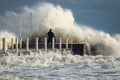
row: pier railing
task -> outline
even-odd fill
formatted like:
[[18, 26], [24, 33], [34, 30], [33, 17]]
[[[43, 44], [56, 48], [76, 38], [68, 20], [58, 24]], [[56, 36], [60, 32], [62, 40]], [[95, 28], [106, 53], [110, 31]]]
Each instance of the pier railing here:
[[[48, 51], [48, 49], [50, 49], [54, 51], [55, 49], [59, 49], [60, 51], [64, 49], [66, 50], [75, 49], [75, 51], [78, 50], [80, 51], [81, 48], [81, 52], [84, 53], [86, 52], [85, 49], [86, 51], [84, 43], [77, 43], [79, 46], [83, 46], [81, 47], [77, 47], [77, 45], [75, 45], [76, 43], [68, 43], [70, 42], [69, 38], [66, 38], [66, 41], [63, 41], [66, 43], [61, 43], [63, 42], [61, 37], [59, 38], [59, 42], [55, 42], [55, 41], [54, 37], [52, 40], [52, 44], [47, 44], [47, 39], [45, 36], [44, 41], [43, 43], [40, 43], [38, 37], [35, 38], [35, 42], [33, 43], [34, 42], [30, 42], [29, 38], [27, 37], [25, 41], [22, 41], [22, 38], [18, 39], [18, 38], [13, 39], [12, 37], [11, 39], [11, 43], [9, 43], [9, 48], [5, 37], [4, 39], [3, 37], [2, 42], [2, 47], [3, 53], [6, 53], [8, 49], [16, 50], [15, 51], [17, 54], [20, 48], [21, 49], [26, 49], [24, 50], [29, 51], [31, 49], [35, 49], [37, 51], [40, 49], [42, 49], [46, 51]], [[77, 49], [78, 48], [80, 49]]]

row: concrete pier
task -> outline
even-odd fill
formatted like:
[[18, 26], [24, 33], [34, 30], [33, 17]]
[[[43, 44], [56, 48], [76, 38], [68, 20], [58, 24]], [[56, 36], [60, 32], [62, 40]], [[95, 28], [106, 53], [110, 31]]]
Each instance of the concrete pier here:
[[[48, 50], [52, 50], [55, 51], [53, 50], [58, 49], [62, 52], [64, 50], [68, 51], [69, 50], [73, 51], [72, 52], [72, 54], [76, 54], [81, 55], [88, 54], [90, 50], [89, 48], [88, 50], [88, 45], [85, 44], [87, 43], [78, 43], [80, 42], [74, 43], [69, 41], [68, 38], [68, 36], [65, 41], [63, 41], [64, 42], [66, 43], [62, 43], [62, 42], [62, 38], [60, 36], [59, 41], [58, 43], [55, 43], [55, 39], [53, 37], [52, 41], [52, 45], [51, 43], [49, 47], [47, 44], [47, 39], [45, 36], [44, 41], [41, 42], [43, 43], [39, 42], [38, 37], [35, 38], [34, 42], [30, 42], [29, 44], [29, 38], [27, 37], [26, 41], [23, 41], [22, 43], [22, 37], [20, 40], [20, 44], [18, 38], [15, 38], [15, 45], [14, 44], [13, 38], [8, 41], [12, 40], [11, 41], [11, 47], [13, 47], [9, 49], [14, 49], [15, 46], [15, 48], [15, 52], [19, 54], [21, 51], [21, 50], [18, 52], [18, 45], [19, 45], [21, 49], [26, 49], [25, 50], [24, 54], [29, 54], [30, 56], [30, 52], [29, 47], [31, 49], [35, 49], [35, 51], [38, 51], [40, 47], [41, 50], [46, 50], [44, 51], [48, 52]], [[3, 38], [2, 41], [2, 45], [3, 53], [6, 53], [7, 51], [7, 46], [8, 46], [7, 42], [5, 38]]]

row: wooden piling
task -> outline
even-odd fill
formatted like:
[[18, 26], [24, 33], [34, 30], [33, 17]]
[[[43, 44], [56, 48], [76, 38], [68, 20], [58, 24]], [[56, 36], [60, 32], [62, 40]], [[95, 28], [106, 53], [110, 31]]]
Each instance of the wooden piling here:
[[52, 38], [52, 49], [54, 52], [55, 46], [55, 38]]
[[62, 48], [62, 38], [60, 36], [59, 48], [60, 52]]
[[36, 39], [36, 51], [38, 51], [38, 36]]
[[3, 40], [0, 40], [0, 49], [3, 49]]
[[7, 48], [6, 45], [6, 39], [4, 37], [2, 41], [3, 45], [2, 44], [3, 48], [2, 46], [3, 49], [3, 53], [6, 53]]
[[47, 40], [46, 36], [44, 42], [45, 46], [44, 44], [45, 48], [45, 51], [47, 51]]
[[22, 38], [20, 38], [20, 49], [22, 49]]
[[26, 43], [26, 50], [28, 53], [29, 49], [29, 38], [27, 36]]
[[11, 38], [11, 48], [13, 51], [14, 47], [14, 41], [13, 40], [15, 39]]
[[16, 45], [16, 46], [15, 50], [17, 54], [18, 52], [18, 39], [17, 37], [15, 41]]
[[66, 39], [66, 49], [68, 49], [68, 36]]

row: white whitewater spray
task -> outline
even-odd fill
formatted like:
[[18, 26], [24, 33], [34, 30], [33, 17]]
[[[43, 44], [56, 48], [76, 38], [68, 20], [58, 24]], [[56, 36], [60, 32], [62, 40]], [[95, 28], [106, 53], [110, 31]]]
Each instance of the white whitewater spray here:
[[[120, 36], [118, 35], [114, 37], [110, 36], [109, 34], [102, 31], [97, 30], [89, 28], [88, 26], [85, 26], [77, 24], [74, 19], [73, 14], [69, 9], [64, 9], [60, 6], [59, 5], [55, 5], [48, 3], [44, 3], [37, 5], [31, 8], [27, 7], [23, 7], [25, 8], [22, 10], [23, 15], [22, 26], [22, 37], [25, 38], [27, 37], [25, 36], [32, 36], [32, 34], [36, 34], [40, 36], [46, 36], [47, 31], [51, 28], [53, 29], [53, 31], [57, 37], [57, 38], [61, 36], [61, 37], [65, 39], [65, 38], [69, 36], [70, 40], [76, 40], [76, 39], [80, 41], [81, 42], [86, 42], [92, 45], [93, 47], [93, 53], [95, 49], [95, 53], [100, 54], [106, 55], [113, 54], [119, 54], [120, 48]], [[1, 14], [0, 19], [0, 29], [3, 30], [8, 30], [8, 31], [13, 33], [19, 37], [19, 13], [12, 12], [8, 11], [2, 16]], [[30, 19], [29, 17], [31, 11], [32, 13], [32, 31], [31, 33], [30, 24]]]
[[6, 38], [6, 41], [8, 45], [9, 47], [11, 43], [11, 38], [15, 38], [16, 36], [16, 35], [8, 31], [0, 31], [0, 49], [2, 49], [2, 39], [5, 38]]

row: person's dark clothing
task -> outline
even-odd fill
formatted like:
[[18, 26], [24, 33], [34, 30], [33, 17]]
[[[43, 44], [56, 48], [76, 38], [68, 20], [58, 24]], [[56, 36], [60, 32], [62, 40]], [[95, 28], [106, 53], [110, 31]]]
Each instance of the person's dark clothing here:
[[49, 31], [47, 35], [48, 35], [47, 43], [50, 44], [48, 43], [52, 43], [52, 38], [54, 37], [55, 39], [54, 33], [51, 31]]

